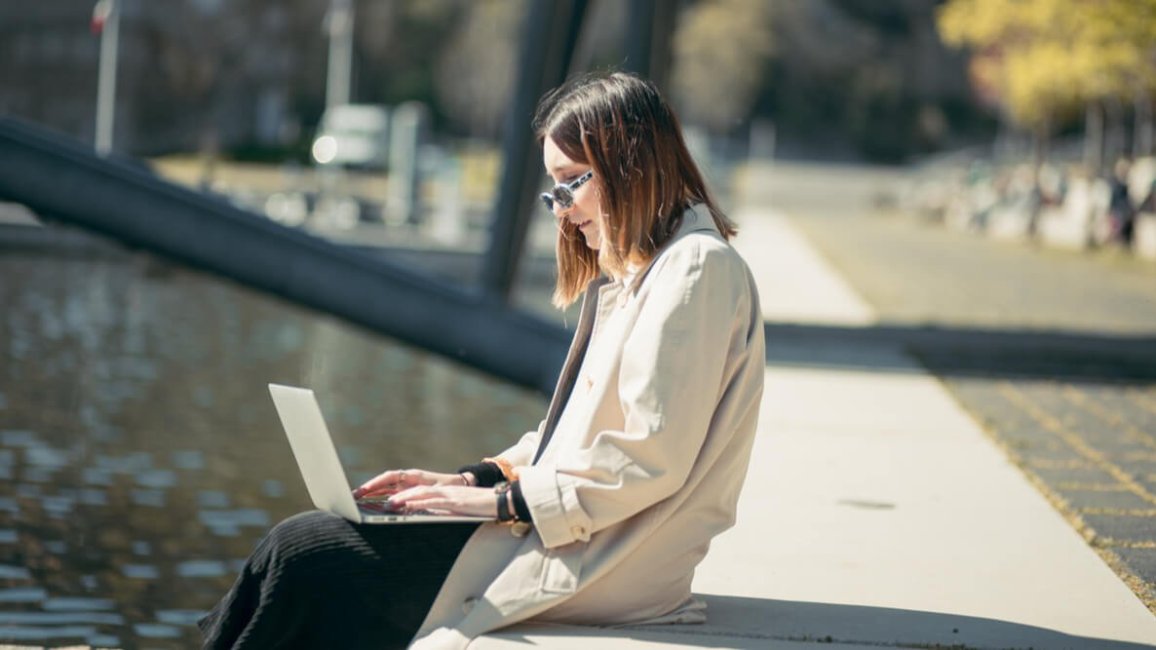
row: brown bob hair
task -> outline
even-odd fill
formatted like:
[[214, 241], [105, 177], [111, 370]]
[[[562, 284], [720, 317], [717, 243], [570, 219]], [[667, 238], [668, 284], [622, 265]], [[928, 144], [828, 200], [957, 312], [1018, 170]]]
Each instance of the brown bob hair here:
[[683, 213], [691, 204], [702, 204], [709, 210], [720, 233], [728, 240], [736, 231], [735, 225], [720, 211], [687, 147], [676, 115], [653, 83], [628, 73], [614, 73], [604, 76], [585, 76], [550, 92], [541, 100], [533, 123], [540, 145], [549, 137], [569, 159], [591, 166], [602, 214], [602, 242], [599, 251], [591, 250], [573, 224], [560, 219], [557, 246], [558, 277], [552, 303], [561, 308], [573, 303], [591, 281], [603, 271], [620, 277], [630, 264], [647, 264], [677, 231]]

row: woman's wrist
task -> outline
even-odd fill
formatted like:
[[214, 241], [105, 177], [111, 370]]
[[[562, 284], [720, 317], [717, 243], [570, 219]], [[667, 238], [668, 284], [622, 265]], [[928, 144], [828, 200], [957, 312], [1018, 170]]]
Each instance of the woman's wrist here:
[[500, 467], [493, 463], [484, 462], [465, 466], [458, 468], [457, 472], [460, 474], [470, 473], [473, 477], [471, 485], [477, 487], [491, 487], [504, 480]]
[[476, 477], [473, 472], [469, 471], [463, 471], [458, 473], [458, 474], [462, 481], [464, 486], [469, 487], [474, 487], [477, 483]]

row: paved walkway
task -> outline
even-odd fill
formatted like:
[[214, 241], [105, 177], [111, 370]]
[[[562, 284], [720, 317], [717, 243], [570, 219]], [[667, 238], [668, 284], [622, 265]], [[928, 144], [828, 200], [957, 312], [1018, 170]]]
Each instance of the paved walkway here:
[[[472, 646], [481, 649], [521, 648], [530, 643], [552, 648], [590, 648], [593, 638], [609, 647], [838, 648], [854, 647], [1123, 648], [1156, 647], [1156, 618], [1018, 471], [937, 381], [894, 345], [885, 342], [768, 338], [767, 387], [752, 467], [740, 505], [738, 526], [718, 539], [696, 576], [695, 588], [711, 605], [708, 625], [623, 630], [522, 626], [479, 640]], [[736, 244], [757, 273], [767, 320], [853, 327], [871, 325], [873, 312], [779, 214], [750, 209], [735, 215], [743, 229]]]

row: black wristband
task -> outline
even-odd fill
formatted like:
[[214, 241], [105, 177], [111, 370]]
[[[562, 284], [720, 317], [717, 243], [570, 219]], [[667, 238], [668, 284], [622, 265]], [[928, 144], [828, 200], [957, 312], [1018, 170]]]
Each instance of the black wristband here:
[[480, 487], [492, 487], [505, 479], [499, 466], [494, 463], [478, 463], [458, 468], [458, 473], [470, 472], [474, 474], [475, 478], [475, 486]]
[[510, 486], [505, 483], [501, 483], [496, 487], [497, 511], [497, 518], [499, 522], [506, 523], [512, 522], [515, 518], [510, 512], [508, 500]]
[[515, 481], [511, 484], [510, 495], [510, 501], [513, 505], [517, 520], [524, 522], [532, 522], [532, 517], [524, 498], [522, 492], [520, 481]]

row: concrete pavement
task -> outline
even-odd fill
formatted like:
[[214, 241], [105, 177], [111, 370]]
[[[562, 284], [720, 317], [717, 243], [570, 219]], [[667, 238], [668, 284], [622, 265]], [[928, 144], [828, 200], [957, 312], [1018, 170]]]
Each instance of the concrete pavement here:
[[[740, 504], [738, 525], [716, 541], [696, 576], [695, 590], [710, 603], [707, 625], [614, 629], [520, 626], [477, 640], [472, 647], [487, 649], [524, 647], [528, 643], [554, 648], [622, 647], [803, 648], [822, 643], [823, 647], [1128, 648], [1156, 647], [1156, 619], [1012, 464], [934, 378], [893, 344], [783, 342], [768, 338], [767, 386], [752, 466]], [[735, 214], [743, 230], [735, 243], [756, 272], [767, 320], [864, 327], [875, 321], [872, 311], [782, 216], [768, 210], [748, 209]]]

